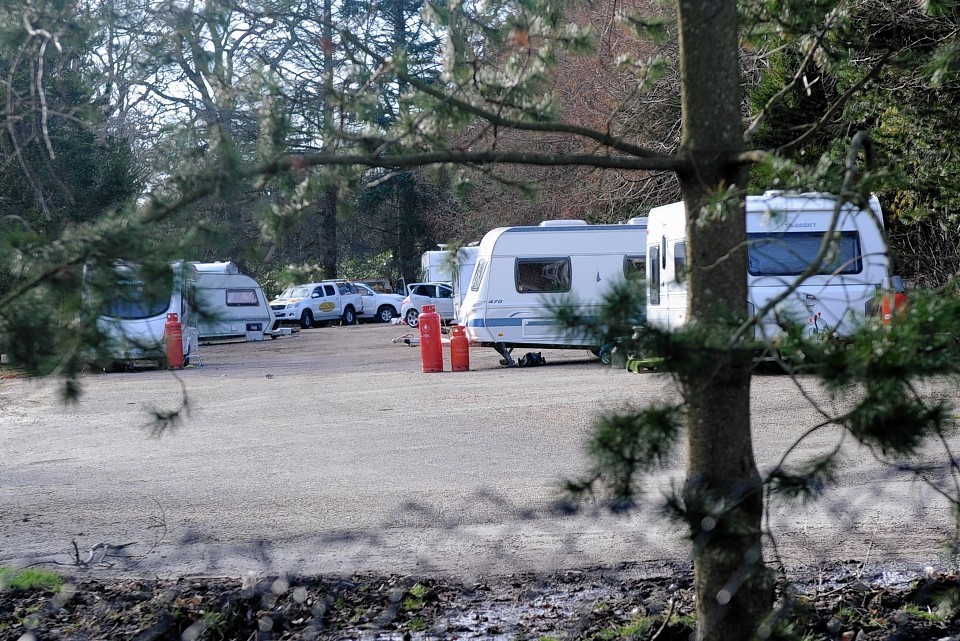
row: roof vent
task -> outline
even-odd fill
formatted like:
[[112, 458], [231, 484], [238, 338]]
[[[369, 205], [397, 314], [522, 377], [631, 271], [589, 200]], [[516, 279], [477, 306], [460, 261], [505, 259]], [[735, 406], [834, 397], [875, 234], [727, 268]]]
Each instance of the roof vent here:
[[560, 219], [556, 220], [548, 220], [541, 222], [539, 226], [543, 227], [564, 226], [571, 226], [588, 225], [587, 221], [578, 219]]

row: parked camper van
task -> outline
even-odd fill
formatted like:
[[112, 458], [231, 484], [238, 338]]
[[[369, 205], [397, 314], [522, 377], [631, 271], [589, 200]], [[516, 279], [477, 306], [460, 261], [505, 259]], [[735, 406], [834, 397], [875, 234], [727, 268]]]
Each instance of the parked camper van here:
[[195, 309], [200, 340], [218, 340], [244, 338], [249, 341], [262, 341], [273, 325], [273, 315], [260, 285], [251, 277], [240, 273], [238, 266], [231, 261], [207, 263], [191, 262], [186, 265], [185, 275], [191, 304]]
[[485, 235], [477, 249], [476, 264], [462, 306], [461, 322], [472, 345], [492, 347], [500, 353], [508, 364], [514, 365], [510, 353], [513, 348], [590, 349], [599, 353], [601, 346], [592, 344], [590, 338], [573, 335], [553, 319], [554, 309], [568, 301], [576, 301], [581, 314], [592, 315], [612, 286], [644, 267], [646, 244], [646, 219], [634, 219], [634, 224], [616, 225], [590, 225], [583, 221], [547, 221], [538, 226], [505, 227], [492, 230]]
[[[451, 250], [448, 245], [438, 244], [439, 250], [425, 251], [421, 258], [421, 275], [424, 282], [440, 282], [449, 283], [453, 289], [453, 318], [462, 321], [461, 309], [476, 262], [479, 249], [478, 245], [475, 241], [473, 244], [458, 247], [455, 262], [450, 255]], [[456, 269], [451, 269], [455, 263]]]
[[[195, 318], [184, 292], [184, 265], [180, 260], [150, 273], [141, 265], [125, 261], [116, 261], [108, 274], [99, 274], [90, 266], [84, 268], [84, 300], [99, 307], [97, 326], [105, 338], [105, 345], [113, 360], [130, 368], [146, 362], [163, 367], [167, 360], [164, 332], [168, 314], [175, 313], [183, 325], [182, 340], [183, 355], [187, 360], [196, 342]], [[105, 292], [102, 299], [96, 301], [93, 297], [101, 291]]]
[[[868, 313], [879, 290], [888, 284], [889, 263], [882, 231], [882, 214], [877, 199], [872, 197], [867, 210], [850, 203], [839, 203], [833, 195], [768, 192], [761, 196], [747, 196], [746, 217], [748, 244], [748, 296], [750, 313], [754, 314], [789, 288], [794, 288], [788, 297], [765, 317], [757, 329], [757, 338], [773, 342], [782, 332], [776, 318], [787, 318], [806, 323], [810, 336], [834, 332], [841, 336], [849, 335]], [[665, 328], [674, 328], [685, 324], [687, 311], [687, 291], [684, 275], [686, 268], [686, 218], [684, 202], [678, 202], [652, 209], [649, 216], [646, 254], [648, 287], [647, 322]], [[835, 244], [815, 274], [797, 282], [818, 254], [825, 237], [835, 233]]]

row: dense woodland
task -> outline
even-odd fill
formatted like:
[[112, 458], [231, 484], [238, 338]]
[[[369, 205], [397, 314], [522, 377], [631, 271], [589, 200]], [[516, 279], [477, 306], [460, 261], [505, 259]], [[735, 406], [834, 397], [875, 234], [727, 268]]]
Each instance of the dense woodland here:
[[[420, 254], [437, 243], [473, 242], [494, 226], [533, 223], [552, 218], [581, 218], [600, 223], [624, 220], [681, 196], [672, 173], [577, 166], [481, 165], [373, 169], [316, 167], [256, 180], [242, 180], [243, 173], [282, 154], [368, 151], [380, 135], [385, 148], [408, 143], [386, 135], [397, 124], [418, 116], [402, 98], [411, 81], [436, 85], [443, 76], [444, 37], [421, 1], [224, 0], [147, 2], [132, 0], [13, 0], [0, 9], [0, 63], [3, 81], [0, 196], [6, 252], [11, 237], [54, 240], [72, 225], [93, 222], [150, 200], [181, 197], [216, 167], [216, 190], [147, 229], [157, 250], [197, 260], [234, 260], [275, 287], [283, 280], [282, 269], [293, 264], [323, 276], [416, 278]], [[958, 161], [954, 158], [958, 87], [949, 56], [957, 16], [926, 11], [910, 0], [894, 2], [814, 3], [808, 10], [785, 3], [742, 3], [743, 116], [752, 147], [779, 149], [784, 160], [807, 164], [755, 167], [749, 188], [754, 193], [773, 188], [830, 189], [816, 158], [839, 159], [852, 131], [870, 131], [879, 179], [873, 184], [885, 210], [899, 270], [913, 284], [941, 284], [956, 271]], [[504, 41], [486, 40], [479, 55], [526, 69], [524, 92], [550, 86], [549, 103], [542, 99], [537, 118], [604, 131], [640, 146], [669, 153], [677, 150], [681, 131], [675, 18], [669, 3], [641, 2], [569, 5], [550, 20], [569, 21], [594, 35], [591, 45], [554, 46], [523, 22], [538, 19], [520, 12]], [[484, 145], [499, 150], [558, 154], [594, 153], [598, 143], [557, 130], [501, 130], [479, 121], [428, 133], [448, 150]], [[408, 78], [374, 85], [380, 59], [402, 50]], [[355, 34], [360, 44], [344, 41], [343, 33]], [[788, 143], [808, 131], [802, 145]]]

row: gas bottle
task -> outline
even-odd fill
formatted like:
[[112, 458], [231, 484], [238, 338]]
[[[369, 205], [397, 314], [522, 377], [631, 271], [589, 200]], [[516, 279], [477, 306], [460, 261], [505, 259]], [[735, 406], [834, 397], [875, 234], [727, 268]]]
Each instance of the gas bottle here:
[[885, 293], [882, 297], [881, 304], [881, 313], [882, 323], [886, 325], [890, 324], [896, 316], [902, 315], [906, 312], [907, 298], [906, 294], [898, 292]]
[[465, 371], [469, 371], [469, 343], [462, 326], [452, 326], [452, 336], [450, 342], [450, 351], [451, 371], [456, 372]]
[[422, 366], [422, 372], [443, 372], [443, 358], [440, 319], [439, 315], [435, 310], [435, 305], [424, 304], [418, 320]]
[[177, 313], [168, 313], [166, 322], [164, 328], [164, 333], [167, 363], [169, 368], [182, 368], [184, 364], [182, 337], [182, 326], [178, 319]]

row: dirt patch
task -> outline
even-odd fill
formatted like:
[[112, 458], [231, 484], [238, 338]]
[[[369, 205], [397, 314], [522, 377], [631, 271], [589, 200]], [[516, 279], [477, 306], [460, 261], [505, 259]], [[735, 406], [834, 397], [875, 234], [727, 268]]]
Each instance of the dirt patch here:
[[[694, 617], [692, 581], [689, 569], [677, 568], [670, 576], [638, 578], [639, 568], [626, 567], [562, 572], [545, 576], [515, 575], [467, 584], [422, 576], [270, 577], [238, 579], [198, 578], [163, 580], [77, 578], [57, 592], [9, 590], [0, 593], [0, 638], [29, 640], [92, 639], [172, 640], [219, 639], [297, 640], [322, 639], [656, 639], [669, 641], [689, 638]], [[839, 639], [846, 641], [956, 638], [960, 631], [957, 608], [960, 585], [954, 576], [923, 576], [896, 586], [878, 584], [851, 567], [837, 565], [829, 571], [830, 581], [803, 582], [795, 594], [780, 601], [790, 606], [782, 618], [798, 638]]]

